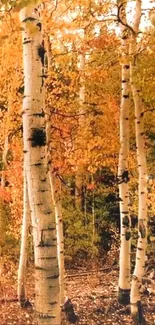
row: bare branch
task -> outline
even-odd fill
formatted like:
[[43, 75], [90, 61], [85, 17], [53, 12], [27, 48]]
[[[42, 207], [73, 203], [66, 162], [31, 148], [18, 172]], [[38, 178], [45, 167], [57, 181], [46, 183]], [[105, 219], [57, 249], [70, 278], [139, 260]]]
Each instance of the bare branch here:
[[117, 20], [117, 21], [127, 28], [131, 31], [133, 36], [136, 36], [136, 32], [134, 30], [128, 23], [124, 22], [123, 21], [121, 18], [121, 11], [124, 5], [123, 1], [120, 5], [118, 5]]

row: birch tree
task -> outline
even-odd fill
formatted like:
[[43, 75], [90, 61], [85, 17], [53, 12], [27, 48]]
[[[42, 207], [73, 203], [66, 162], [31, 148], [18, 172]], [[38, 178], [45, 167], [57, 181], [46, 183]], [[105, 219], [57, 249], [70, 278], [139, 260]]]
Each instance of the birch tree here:
[[39, 325], [45, 324], [56, 325], [60, 325], [60, 312], [59, 289], [59, 275], [57, 253], [57, 249], [56, 226], [54, 213], [52, 206], [51, 188], [47, 171], [46, 147], [46, 136], [45, 115], [44, 110], [45, 106], [44, 97], [44, 77], [42, 72], [45, 50], [43, 46], [42, 31], [42, 23], [39, 16], [38, 10], [31, 5], [28, 5], [20, 11], [20, 18], [22, 25], [23, 52], [24, 70], [24, 82], [23, 119], [24, 155], [26, 167], [26, 175], [28, 187], [28, 196], [30, 205], [32, 220], [35, 267], [35, 304], [36, 320]]
[[145, 320], [143, 315], [142, 310], [140, 295], [140, 288], [145, 265], [145, 256], [147, 240], [147, 169], [145, 149], [144, 133], [143, 120], [143, 108], [142, 99], [140, 94], [140, 90], [136, 84], [135, 70], [137, 66], [136, 56], [137, 54], [137, 46], [136, 41], [138, 36], [141, 17], [141, 10], [142, 2], [141, 0], [137, 0], [135, 7], [135, 13], [133, 25], [133, 30], [131, 43], [130, 48], [130, 56], [131, 60], [130, 65], [130, 79], [133, 98], [135, 109], [135, 123], [136, 137], [137, 159], [139, 178], [138, 187], [138, 197], [139, 201], [138, 206], [138, 238], [135, 267], [132, 279], [131, 292], [131, 311], [135, 324], [145, 324]]
[[50, 172], [50, 178], [52, 194], [53, 201], [55, 212], [56, 222], [57, 236], [58, 254], [59, 274], [60, 294], [60, 302], [61, 306], [64, 305], [65, 299], [65, 276], [64, 257], [64, 244], [63, 225], [62, 213], [61, 198], [61, 186], [60, 182], [55, 175], [55, 174], [51, 169]]
[[[84, 112], [85, 93], [85, 79], [84, 75], [85, 65], [85, 54], [83, 50], [82, 48], [78, 56], [78, 67], [80, 76], [80, 80], [79, 99], [79, 114], [81, 114], [81, 116], [79, 118], [79, 124], [80, 130], [83, 134], [84, 121], [84, 117], [82, 115]], [[82, 195], [84, 195], [84, 202], [85, 200], [85, 193], [82, 193], [82, 189], [84, 180], [84, 176], [82, 174], [79, 169], [80, 169], [78, 165], [77, 167], [77, 171], [75, 179], [76, 181], [75, 195], [76, 207], [80, 209], [82, 208]], [[85, 39], [85, 30], [83, 33]]]
[[130, 247], [131, 239], [130, 241], [131, 233], [130, 231], [131, 223], [129, 212], [129, 196], [128, 183], [129, 179], [128, 172], [128, 162], [129, 140], [129, 111], [130, 99], [129, 95], [130, 87], [129, 85], [130, 81], [129, 43], [128, 38], [129, 34], [128, 29], [126, 25], [126, 2], [122, 1], [118, 1], [118, 16], [121, 21], [120, 23], [121, 33], [122, 47], [121, 45], [122, 55], [121, 61], [122, 63], [122, 91], [121, 95], [120, 118], [120, 149], [119, 154], [118, 177], [119, 188], [120, 208], [121, 239], [120, 252], [120, 257], [119, 264], [120, 262], [119, 277], [119, 294], [118, 298], [120, 303], [124, 304], [128, 304], [130, 300]]
[[[52, 127], [51, 122], [51, 114], [50, 109], [47, 104], [45, 108], [46, 118], [46, 128], [47, 144], [48, 152], [47, 156], [48, 160], [48, 169], [51, 188], [52, 197], [54, 209], [56, 223], [57, 243], [58, 260], [59, 270], [59, 274], [60, 296], [60, 302], [61, 306], [64, 305], [65, 299], [65, 276], [64, 255], [64, 245], [63, 222], [62, 212], [61, 193], [61, 182], [57, 174], [58, 171], [54, 169], [54, 163], [52, 158], [53, 152], [52, 148], [53, 146], [53, 140], [51, 137], [51, 131]], [[49, 35], [46, 40], [47, 48], [48, 48], [47, 52], [48, 64], [44, 67], [46, 68], [49, 76], [52, 68], [50, 39]]]

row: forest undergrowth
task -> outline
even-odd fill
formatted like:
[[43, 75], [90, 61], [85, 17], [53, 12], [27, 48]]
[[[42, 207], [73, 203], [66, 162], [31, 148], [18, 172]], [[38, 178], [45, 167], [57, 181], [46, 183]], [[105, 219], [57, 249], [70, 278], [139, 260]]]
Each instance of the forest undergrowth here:
[[[66, 272], [66, 290], [67, 295], [71, 300], [73, 304], [75, 312], [78, 317], [76, 324], [81, 325], [115, 325], [120, 324], [125, 325], [132, 324], [132, 320], [130, 314], [130, 306], [123, 306], [119, 304], [117, 300], [118, 284], [118, 273], [119, 269], [118, 264], [118, 253], [116, 249], [110, 251], [105, 260], [81, 260], [76, 263], [68, 265]], [[34, 316], [34, 311], [33, 307], [34, 303], [34, 278], [31, 265], [28, 270], [27, 285], [27, 295], [31, 305], [26, 308], [21, 308], [17, 300], [16, 290], [17, 286], [17, 277], [13, 270], [13, 276], [10, 263], [10, 267], [5, 268], [5, 264], [1, 275], [0, 290], [0, 325], [27, 325], [25, 324], [35, 325]], [[146, 320], [146, 325], [153, 325], [155, 322], [155, 276], [154, 272], [155, 264], [151, 253], [147, 262], [145, 275], [143, 279], [143, 284], [141, 290], [143, 298], [143, 307]], [[62, 325], [69, 325], [70, 323], [67, 319], [68, 317], [65, 312], [63, 312]]]

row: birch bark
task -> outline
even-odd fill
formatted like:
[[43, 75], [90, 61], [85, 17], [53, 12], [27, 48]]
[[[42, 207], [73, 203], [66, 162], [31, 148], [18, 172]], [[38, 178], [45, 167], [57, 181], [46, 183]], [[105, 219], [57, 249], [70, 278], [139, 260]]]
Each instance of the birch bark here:
[[[51, 115], [50, 111], [47, 106], [45, 110], [46, 114], [46, 134], [47, 138], [48, 158], [48, 167], [50, 183], [51, 187], [52, 197], [55, 214], [56, 225], [57, 239], [58, 264], [59, 266], [59, 274], [60, 296], [60, 302], [61, 306], [64, 305], [65, 301], [65, 276], [64, 255], [64, 244], [63, 223], [62, 211], [61, 196], [61, 181], [59, 180], [53, 167], [52, 154], [52, 149], [51, 128], [52, 128], [51, 123]], [[50, 41], [48, 37], [47, 41], [48, 51], [47, 55], [48, 57], [48, 68], [47, 66], [48, 74], [51, 70], [52, 66], [51, 52], [50, 47]]]
[[[82, 115], [84, 112], [85, 92], [85, 79], [84, 75], [85, 63], [85, 54], [81, 49], [81, 52], [78, 57], [78, 65], [80, 76], [80, 80], [79, 99], [79, 112], [81, 115], [79, 118], [79, 125], [81, 133], [83, 133], [84, 121], [84, 119]], [[83, 191], [84, 183], [84, 177], [80, 171], [79, 168], [79, 166], [77, 166], [77, 170], [75, 178], [75, 204], [77, 208], [77, 209], [81, 210], [83, 207], [83, 200], [86, 204], [85, 199], [86, 201], [85, 195], [85, 191]], [[84, 33], [84, 38], [85, 36], [85, 31]], [[82, 201], [82, 197], [83, 195], [83, 199]]]
[[[3, 149], [2, 159], [4, 168], [4, 169], [1, 174], [1, 186], [4, 188], [6, 184], [6, 177], [7, 161], [7, 156], [9, 149], [9, 137], [8, 135], [9, 131], [8, 127], [9, 123], [10, 115], [11, 99], [9, 98], [8, 98], [8, 106], [6, 122], [6, 128], [4, 132], [5, 132], [4, 151]], [[9, 89], [8, 88], [8, 93], [9, 91], [10, 90], [11, 92], [11, 89]]]
[[132, 279], [131, 290], [131, 311], [135, 324], [145, 324], [145, 321], [142, 310], [140, 294], [140, 288], [145, 265], [145, 256], [147, 240], [147, 167], [145, 149], [144, 131], [143, 122], [143, 106], [139, 88], [138, 87], [135, 80], [135, 69], [137, 65], [136, 60], [137, 49], [136, 40], [138, 35], [141, 16], [141, 11], [142, 1], [140, 0], [136, 0], [135, 13], [133, 28], [135, 35], [133, 35], [130, 47], [130, 56], [131, 60], [130, 65], [130, 79], [135, 109], [135, 124], [136, 136], [137, 158], [139, 178], [138, 200], [139, 198], [138, 209], [138, 234], [139, 236], [137, 245], [136, 260], [135, 267]]
[[58, 254], [59, 274], [60, 294], [60, 302], [61, 306], [63, 306], [65, 301], [65, 276], [64, 257], [64, 244], [63, 225], [62, 213], [61, 200], [61, 193], [60, 182], [55, 175], [51, 167], [50, 174], [50, 178], [52, 194], [53, 201], [55, 212], [56, 221], [57, 235]]
[[57, 254], [57, 249], [56, 226], [54, 213], [52, 209], [52, 201], [50, 184], [47, 172], [46, 147], [45, 115], [44, 110], [45, 105], [44, 98], [44, 80], [42, 72], [45, 51], [43, 46], [42, 33], [42, 23], [40, 20], [37, 9], [30, 5], [20, 10], [20, 19], [22, 23], [22, 27], [24, 72], [24, 83], [23, 120], [24, 153], [26, 168], [26, 174], [28, 186], [28, 194], [32, 219], [35, 265], [35, 308], [37, 325], [60, 325], [60, 312], [59, 289], [59, 276]]
[[[118, 299], [120, 303], [124, 304], [128, 304], [130, 300], [130, 253], [131, 239], [130, 241], [131, 233], [131, 221], [129, 213], [129, 196], [128, 183], [129, 179], [128, 172], [128, 162], [129, 140], [129, 111], [130, 99], [129, 95], [130, 89], [130, 72], [129, 49], [128, 28], [122, 24], [120, 24], [121, 30], [122, 48], [121, 46], [122, 54], [122, 89], [120, 111], [120, 149], [119, 154], [118, 177], [119, 188], [120, 206], [120, 227], [121, 225], [120, 234], [121, 238], [119, 266], [119, 290]], [[121, 7], [120, 16], [121, 14], [121, 19], [126, 25], [126, 2], [120, 1], [118, 2]]]

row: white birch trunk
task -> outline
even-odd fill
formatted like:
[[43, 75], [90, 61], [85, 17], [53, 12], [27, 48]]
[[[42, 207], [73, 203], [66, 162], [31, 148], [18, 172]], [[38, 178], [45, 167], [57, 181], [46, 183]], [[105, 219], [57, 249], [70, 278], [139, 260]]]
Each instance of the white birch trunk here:
[[1, 186], [4, 188], [6, 184], [6, 176], [7, 160], [7, 156], [9, 148], [9, 139], [8, 132], [9, 132], [8, 128], [10, 113], [11, 102], [8, 98], [8, 104], [7, 117], [6, 124], [5, 137], [4, 148], [2, 158], [4, 169], [1, 174]]
[[[121, 30], [122, 46], [122, 92], [121, 96], [120, 117], [120, 150], [119, 154], [118, 177], [119, 187], [120, 209], [120, 234], [121, 238], [120, 251], [120, 257], [119, 261], [120, 265], [119, 270], [119, 290], [118, 299], [120, 303], [124, 304], [128, 304], [130, 300], [130, 264], [131, 228], [131, 221], [129, 213], [129, 196], [128, 183], [129, 179], [128, 174], [128, 162], [129, 140], [129, 110], [130, 100], [129, 96], [130, 88], [129, 84], [130, 82], [130, 75], [128, 38], [128, 29], [120, 23]], [[126, 4], [124, 1], [122, 8], [121, 15], [121, 19], [126, 23]]]
[[56, 219], [57, 237], [58, 258], [59, 270], [59, 274], [60, 294], [60, 302], [61, 306], [64, 305], [65, 301], [65, 276], [64, 257], [64, 244], [63, 225], [62, 213], [61, 200], [61, 186], [60, 182], [56, 177], [54, 172], [52, 172], [52, 168], [51, 167], [50, 174], [50, 178], [52, 194], [53, 201], [55, 212]]
[[28, 238], [28, 228], [30, 224], [31, 217], [30, 212], [30, 208], [28, 198], [28, 193], [27, 182], [25, 172], [25, 167], [24, 169], [24, 184], [23, 203], [23, 220], [22, 227], [21, 242], [20, 255], [18, 273], [18, 300], [21, 306], [21, 307], [25, 307], [26, 303], [27, 303], [26, 288], [26, 270], [27, 258]]
[[42, 39], [42, 24], [38, 16], [38, 11], [29, 5], [20, 11], [20, 19], [22, 23], [23, 30], [22, 34], [23, 38], [24, 81], [25, 90], [23, 104], [23, 124], [24, 146], [24, 152], [26, 168], [26, 174], [28, 186], [28, 194], [32, 219], [33, 235], [35, 262], [35, 308], [37, 325], [60, 325], [60, 312], [59, 289], [59, 275], [57, 255], [57, 249], [56, 226], [54, 212], [52, 209], [52, 201], [50, 184], [47, 172], [46, 147], [46, 136], [44, 108], [45, 104], [44, 99], [44, 82], [42, 74], [44, 57], [44, 51]]
[[142, 311], [140, 293], [140, 288], [145, 265], [145, 256], [147, 240], [147, 169], [145, 147], [144, 135], [143, 118], [143, 109], [142, 100], [140, 94], [140, 89], [137, 87], [134, 76], [134, 69], [136, 66], [136, 57], [135, 59], [136, 51], [136, 36], [138, 35], [141, 16], [141, 1], [137, 0], [136, 3], [135, 14], [135, 18], [133, 27], [135, 32], [130, 47], [130, 55], [131, 59], [130, 68], [130, 79], [135, 109], [135, 124], [136, 136], [137, 158], [139, 176], [139, 180], [138, 199], [139, 199], [138, 206], [138, 241], [137, 246], [135, 267], [132, 279], [131, 292], [131, 311], [135, 324], [145, 324], [145, 320]]
[[[94, 192], [94, 188], [93, 186], [92, 195], [92, 243], [94, 246], [95, 236], [95, 201]], [[91, 178], [92, 183], [94, 186], [94, 178], [92, 173]]]
[[[55, 214], [56, 223], [57, 241], [58, 260], [59, 270], [59, 274], [60, 296], [60, 302], [61, 306], [64, 305], [65, 301], [65, 276], [64, 255], [64, 244], [63, 223], [62, 213], [61, 194], [61, 182], [58, 178], [53, 168], [52, 155], [52, 149], [51, 128], [51, 118], [50, 109], [49, 111], [47, 106], [45, 110], [46, 112], [46, 134], [47, 138], [48, 156], [48, 166], [50, 183], [51, 187], [52, 197]], [[48, 37], [47, 41], [48, 51], [48, 72], [50, 72], [51, 68], [51, 63], [52, 63], [51, 59], [50, 42]]]
[[79, 111], [82, 113], [83, 111], [82, 106], [84, 105], [85, 99], [85, 79], [83, 73], [84, 75], [85, 63], [85, 55], [82, 51], [79, 56], [79, 69], [81, 74], [80, 79], [80, 84], [79, 99], [80, 107]]
[[[80, 76], [80, 80], [79, 99], [79, 114], [80, 112], [81, 116], [79, 116], [79, 125], [80, 129], [83, 129], [84, 125], [84, 119], [82, 115], [84, 112], [85, 93], [85, 79], [84, 75], [85, 63], [85, 53], [81, 52], [78, 57], [78, 65]], [[82, 173], [79, 171], [79, 167], [77, 166], [76, 170], [77, 168], [75, 179], [75, 203], [76, 207], [80, 210], [82, 209], [82, 195], [85, 195], [85, 192], [82, 193], [83, 177]], [[82, 133], [82, 130], [79, 131]], [[84, 200], [85, 202], [85, 197]]]

